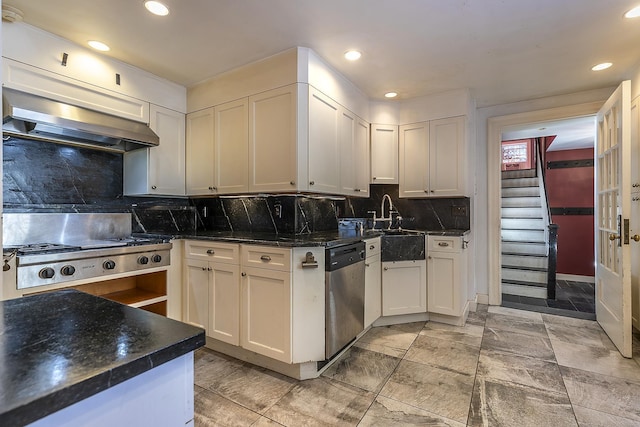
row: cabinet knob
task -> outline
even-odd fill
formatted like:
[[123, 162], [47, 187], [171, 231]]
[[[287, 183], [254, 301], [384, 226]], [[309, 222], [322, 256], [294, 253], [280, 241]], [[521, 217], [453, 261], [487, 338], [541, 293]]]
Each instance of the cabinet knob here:
[[429, 191], [432, 193], [433, 193], [436, 191], [434, 190]]
[[207, 268], [208, 271], [212, 271], [212, 268], [210, 267]]
[[375, 245], [370, 245], [369, 249], [371, 250], [375, 249]]
[[314, 181], [309, 181], [311, 182], [308, 184], [313, 185], [316, 183]]
[[216, 252], [212, 249], [209, 249], [205, 252], [209, 255], [214, 255], [215, 253]]
[[372, 177], [372, 180], [376, 180], [378, 178], [376, 177]]
[[246, 272], [242, 272], [241, 275], [243, 277], [245, 277], [247, 275]]
[[355, 191], [353, 192], [360, 192], [361, 190], [357, 188], [353, 190]]
[[430, 260], [433, 258], [430, 256], [426, 257]]
[[205, 267], [200, 268], [203, 270], [201, 271], [205, 271], [208, 269]]
[[295, 185], [295, 181], [290, 181], [290, 185], [294, 186]]
[[430, 193], [428, 192], [430, 191], [425, 189], [424, 192], [426, 193]]
[[157, 188], [157, 186], [153, 185], [151, 188], [151, 189], [156, 190]]
[[216, 191], [217, 189], [217, 187], [215, 186], [211, 186], [207, 188], [211, 191]]
[[384, 267], [383, 270], [386, 271], [390, 268], [387, 267]]
[[370, 264], [369, 263], [365, 263], [365, 267], [370, 267]]

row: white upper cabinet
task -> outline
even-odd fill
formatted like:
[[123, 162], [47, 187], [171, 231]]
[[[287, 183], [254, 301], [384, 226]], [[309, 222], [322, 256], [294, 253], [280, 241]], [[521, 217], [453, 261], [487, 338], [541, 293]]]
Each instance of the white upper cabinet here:
[[398, 125], [371, 124], [371, 183], [376, 184], [398, 184]]
[[425, 197], [429, 195], [428, 165], [429, 163], [429, 131], [427, 122], [413, 124], [400, 126], [399, 147], [399, 192], [400, 197]]
[[248, 138], [248, 99], [244, 98], [239, 100], [223, 104], [214, 108], [215, 123], [214, 128], [214, 162], [215, 184], [218, 194], [243, 193], [248, 191], [249, 173]]
[[150, 127], [159, 137], [159, 146], [131, 151], [124, 154], [124, 195], [162, 195], [185, 196], [185, 114], [152, 104], [150, 110]]
[[297, 159], [298, 151], [297, 137], [298, 103], [298, 85], [290, 85], [285, 87], [271, 90], [249, 97], [249, 192], [264, 192], [295, 191], [297, 187], [298, 175], [298, 163]]
[[188, 195], [200, 195], [215, 194], [214, 183], [215, 172], [214, 155], [214, 107], [191, 113], [186, 116], [186, 190]]
[[339, 137], [341, 126], [346, 116], [346, 127], [350, 129], [352, 142], [355, 117], [343, 114], [340, 106], [334, 101], [309, 85], [309, 118], [308, 126], [309, 134], [308, 138], [309, 154], [309, 191], [333, 194], [340, 194], [340, 147], [341, 141]]
[[439, 196], [465, 196], [465, 190], [466, 148], [465, 125], [466, 121], [465, 117], [461, 116], [400, 126], [399, 147], [399, 163], [400, 167], [399, 188], [400, 197], [407, 197], [411, 198]]
[[339, 144], [341, 152], [340, 157], [340, 178], [341, 182], [340, 191], [341, 194], [361, 197], [367, 197], [369, 194], [369, 124], [348, 110], [341, 108], [340, 117], [340, 139]]
[[465, 129], [466, 121], [464, 116], [430, 121], [429, 126], [429, 181], [430, 195], [437, 196], [465, 196], [465, 180], [466, 162], [465, 149], [466, 143]]
[[196, 112], [187, 115], [187, 195], [230, 194], [246, 193], [248, 189], [248, 98], [238, 100]]

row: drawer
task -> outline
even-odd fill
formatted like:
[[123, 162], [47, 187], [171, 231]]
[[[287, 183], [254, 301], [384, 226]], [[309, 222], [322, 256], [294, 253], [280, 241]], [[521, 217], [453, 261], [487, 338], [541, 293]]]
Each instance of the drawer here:
[[265, 268], [267, 269], [283, 271], [291, 271], [291, 250], [257, 245], [242, 245], [241, 251], [242, 265], [249, 267]]
[[197, 241], [189, 240], [185, 242], [185, 258], [196, 259], [219, 262], [236, 264], [240, 264], [239, 248], [239, 244], [221, 243], [206, 241]]
[[364, 241], [365, 243], [366, 257], [376, 256], [380, 254], [381, 250], [381, 239], [382, 238], [378, 237], [376, 238], [368, 239]]
[[428, 252], [434, 251], [439, 252], [461, 252], [461, 244], [462, 238], [457, 236], [428, 236]]

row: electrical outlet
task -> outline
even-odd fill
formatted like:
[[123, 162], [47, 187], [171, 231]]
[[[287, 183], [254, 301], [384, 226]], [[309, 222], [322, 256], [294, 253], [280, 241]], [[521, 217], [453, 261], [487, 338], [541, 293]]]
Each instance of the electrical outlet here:
[[280, 203], [276, 203], [274, 206], [274, 216], [278, 218], [282, 218], [282, 206]]
[[467, 216], [467, 210], [466, 206], [452, 206], [451, 209], [451, 215], [454, 216]]

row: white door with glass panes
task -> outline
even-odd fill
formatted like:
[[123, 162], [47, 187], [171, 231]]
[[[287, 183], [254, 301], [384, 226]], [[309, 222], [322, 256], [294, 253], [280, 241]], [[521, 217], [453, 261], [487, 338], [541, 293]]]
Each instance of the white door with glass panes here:
[[595, 240], [596, 252], [596, 319], [624, 357], [632, 357], [631, 326], [631, 271], [629, 221], [631, 212], [630, 158], [631, 142], [630, 116], [631, 112], [630, 81], [624, 81], [611, 96], [597, 114], [597, 122], [595, 152], [596, 162], [595, 172], [596, 214]]

